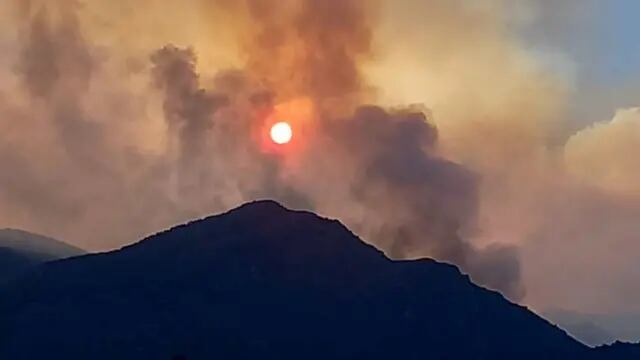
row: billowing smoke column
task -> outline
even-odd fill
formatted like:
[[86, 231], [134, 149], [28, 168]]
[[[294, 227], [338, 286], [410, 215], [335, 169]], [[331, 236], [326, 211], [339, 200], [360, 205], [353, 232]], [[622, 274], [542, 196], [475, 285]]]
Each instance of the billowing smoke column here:
[[[578, 132], [560, 151], [548, 146], [556, 136], [552, 122], [562, 117], [563, 83], [538, 69], [509, 33], [501, 1], [479, 6], [448, 0], [420, 1], [189, 0], [182, 3], [153, 0], [73, 2], [69, 1], [12, 0], [0, 16], [0, 80], [0, 226], [20, 227], [59, 237], [91, 249], [111, 249], [168, 226], [219, 211], [256, 198], [275, 198], [290, 206], [312, 210], [338, 219], [393, 258], [433, 257], [459, 265], [477, 281], [518, 300], [525, 294], [521, 276], [526, 277], [527, 301], [559, 304], [566, 299], [581, 304], [594, 297], [564, 295], [571, 287], [553, 272], [570, 271], [576, 274], [595, 263], [575, 255], [575, 249], [595, 246], [594, 236], [615, 237], [611, 223], [626, 234], [638, 233], [637, 172], [629, 171], [635, 163], [608, 159], [609, 154], [625, 154], [639, 139], [629, 130], [624, 142], [609, 143], [612, 149], [603, 154], [600, 139], [638, 125], [637, 112], [620, 113], [618, 120]], [[287, 121], [294, 130], [290, 144], [278, 146], [267, 140], [268, 129], [276, 121]], [[380, 105], [377, 99], [403, 98], [408, 92], [431, 108], [420, 105], [393, 107]], [[604, 244], [597, 248], [605, 266], [625, 263]], [[640, 302], [640, 294], [610, 297], [609, 306]], [[614, 164], [618, 178], [594, 177], [590, 170], [595, 164], [607, 174]], [[592, 277], [602, 289], [613, 283], [605, 277]], [[394, 57], [382, 58], [384, 48], [392, 48]], [[611, 183], [626, 185], [611, 195]], [[379, 5], [388, 11], [376, 14]]]
[[202, 154], [203, 150], [202, 146], [206, 132], [212, 125], [213, 116], [218, 109], [227, 104], [226, 96], [211, 94], [205, 89], [200, 88], [199, 78], [195, 70], [195, 55], [192, 50], [167, 46], [154, 53], [150, 58], [153, 65], [153, 73], [155, 82], [165, 93], [163, 108], [168, 127], [169, 133], [178, 135], [180, 154], [186, 159], [197, 156]]
[[[295, 2], [292, 14], [271, 2], [249, 1], [247, 11], [257, 33], [250, 40], [245, 81], [263, 82], [283, 102], [292, 96], [308, 98], [315, 108], [313, 130], [303, 135], [304, 148], [295, 148], [281, 156], [297, 158], [296, 164], [266, 172], [262, 168], [263, 183], [259, 185], [265, 196], [274, 197], [294, 206], [301, 206], [300, 197], [310, 207], [338, 217], [393, 256], [399, 258], [431, 256], [458, 264], [479, 282], [500, 290], [515, 299], [523, 295], [515, 249], [492, 246], [480, 251], [464, 239], [464, 232], [473, 227], [477, 204], [477, 183], [472, 172], [437, 155], [437, 131], [422, 112], [408, 111], [388, 112], [376, 106], [359, 106], [353, 101], [364, 97], [357, 59], [368, 54], [370, 37], [366, 13], [359, 1], [343, 1], [335, 4], [308, 0]], [[215, 108], [205, 90], [199, 88], [192, 52], [166, 46], [152, 56], [153, 72], [165, 91], [164, 109], [170, 132], [175, 123], [185, 121], [179, 136], [192, 150], [181, 149], [182, 154], [192, 161], [203, 149], [199, 145], [207, 126], [215, 126]], [[366, 210], [356, 219], [349, 219], [350, 215], [332, 209], [350, 209], [355, 204]], [[258, 109], [243, 109], [251, 124], [261, 122]], [[324, 176], [338, 167], [350, 169], [336, 179]], [[253, 153], [249, 163], [269, 162], [259, 153]], [[252, 142], [250, 133], [240, 133], [239, 143]], [[327, 202], [326, 193], [340, 192], [344, 196]], [[315, 179], [299, 180], [300, 173], [316, 173]], [[354, 110], [353, 116], [343, 117], [339, 114]], [[278, 94], [280, 84], [286, 84], [283, 95]], [[330, 159], [324, 162], [315, 162], [314, 157]], [[287, 187], [293, 188], [286, 192], [274, 190]], [[225, 151], [235, 153], [243, 150], [236, 148]], [[202, 170], [194, 167], [185, 171], [197, 172]], [[273, 63], [284, 61], [282, 68]], [[227, 163], [224, 170], [235, 166]], [[242, 104], [230, 104], [239, 109]], [[198, 192], [208, 184], [202, 183]], [[280, 175], [288, 173], [288, 179]], [[307, 183], [319, 183], [312, 187]]]
[[[502, 291], [507, 295], [517, 299], [522, 293], [517, 253], [514, 248], [494, 245], [479, 250], [465, 240], [465, 236], [472, 234], [478, 203], [477, 177], [469, 170], [437, 155], [438, 136], [436, 128], [428, 122], [424, 114], [410, 109], [390, 112], [375, 106], [364, 106], [357, 109], [353, 117], [326, 125], [325, 135], [334, 145], [320, 148], [335, 150], [326, 152], [337, 158], [347, 158], [347, 166], [354, 168], [354, 174], [348, 183], [349, 191], [348, 203], [358, 204], [361, 208], [360, 218], [351, 220], [349, 224], [386, 251], [391, 257], [402, 258], [429, 256], [455, 263], [473, 276], [476, 281]], [[343, 213], [342, 217], [349, 220], [349, 213]], [[333, 204], [336, 210], [340, 208], [341, 204]], [[339, 184], [334, 184], [329, 188], [337, 188]]]

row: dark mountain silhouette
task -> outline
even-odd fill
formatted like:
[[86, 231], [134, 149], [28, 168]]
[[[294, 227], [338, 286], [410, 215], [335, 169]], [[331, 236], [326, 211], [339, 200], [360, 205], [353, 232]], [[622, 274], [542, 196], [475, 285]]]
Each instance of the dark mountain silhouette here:
[[86, 253], [82, 250], [51, 238], [19, 230], [11, 229], [0, 229], [0, 284], [5, 283], [26, 271], [37, 265], [47, 261], [80, 255]]
[[253, 358], [288, 359], [631, 359], [626, 351], [635, 351], [633, 346], [593, 350], [567, 336], [564, 332], [523, 307], [511, 303], [495, 292], [476, 286], [454, 266], [430, 260], [392, 261], [374, 248], [363, 243], [338, 222], [321, 218], [311, 213], [290, 211], [271, 201], [261, 201], [242, 206], [225, 214], [204, 219], [166, 231], [114, 252], [89, 255], [45, 264], [13, 284], [7, 297], [0, 298], [0, 359], [242, 359]]
[[623, 342], [616, 342], [611, 345], [606, 345], [599, 347], [594, 350], [597, 354], [597, 359], [640, 359], [640, 344], [634, 344]]

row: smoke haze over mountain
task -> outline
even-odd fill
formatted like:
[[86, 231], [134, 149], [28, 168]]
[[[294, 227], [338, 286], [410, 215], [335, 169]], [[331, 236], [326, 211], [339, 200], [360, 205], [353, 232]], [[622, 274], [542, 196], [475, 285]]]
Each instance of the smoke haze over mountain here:
[[[275, 198], [287, 204], [336, 217], [391, 256], [401, 258], [432, 257], [457, 264], [479, 282], [532, 305], [603, 311], [616, 308], [639, 311], [640, 289], [627, 287], [638, 274], [633, 272], [640, 223], [640, 168], [629, 156], [640, 142], [638, 110], [620, 110], [613, 119], [567, 134], [572, 82], [554, 71], [514, 33], [514, 23], [536, 21], [536, 14], [554, 11], [552, 3], [523, 2], [517, 9], [503, 1], [488, 1], [482, 5], [465, 1], [342, 1], [190, 0], [179, 4], [160, 1], [64, 1], [12, 0], [1, 5], [0, 73], [0, 225], [24, 228], [62, 238], [91, 250], [118, 247], [155, 230], [258, 198]], [[295, 137], [286, 147], [275, 147], [264, 135], [276, 119], [290, 121]], [[594, 275], [586, 279], [581, 275], [588, 269]]]

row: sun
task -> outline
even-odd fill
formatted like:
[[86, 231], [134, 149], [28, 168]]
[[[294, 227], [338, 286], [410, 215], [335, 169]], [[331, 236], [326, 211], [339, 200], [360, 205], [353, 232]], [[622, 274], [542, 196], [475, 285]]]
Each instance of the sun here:
[[274, 143], [282, 145], [290, 142], [292, 138], [292, 130], [290, 125], [286, 122], [278, 122], [271, 127], [270, 134], [271, 138]]

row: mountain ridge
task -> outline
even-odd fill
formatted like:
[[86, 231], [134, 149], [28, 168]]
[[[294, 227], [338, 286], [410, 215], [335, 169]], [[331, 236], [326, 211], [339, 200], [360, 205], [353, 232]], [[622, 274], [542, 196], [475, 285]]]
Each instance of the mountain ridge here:
[[510, 302], [498, 293], [475, 285], [454, 266], [427, 259], [398, 261], [389, 259], [380, 251], [362, 241], [338, 221], [319, 217], [311, 212], [289, 210], [272, 201], [251, 202], [224, 213], [177, 226], [115, 251], [56, 261], [39, 267], [11, 289], [12, 297], [0, 301], [0, 316], [5, 315], [8, 321], [0, 333], [0, 356], [15, 359], [42, 358], [45, 350], [55, 347], [57, 357], [102, 359], [168, 358], [182, 353], [189, 359], [268, 357], [321, 359], [386, 358], [392, 357], [458, 359], [466, 358], [483, 359], [567, 359], [572, 358], [625, 359], [629, 357], [602, 356], [569, 337], [565, 332], [522, 306]]

